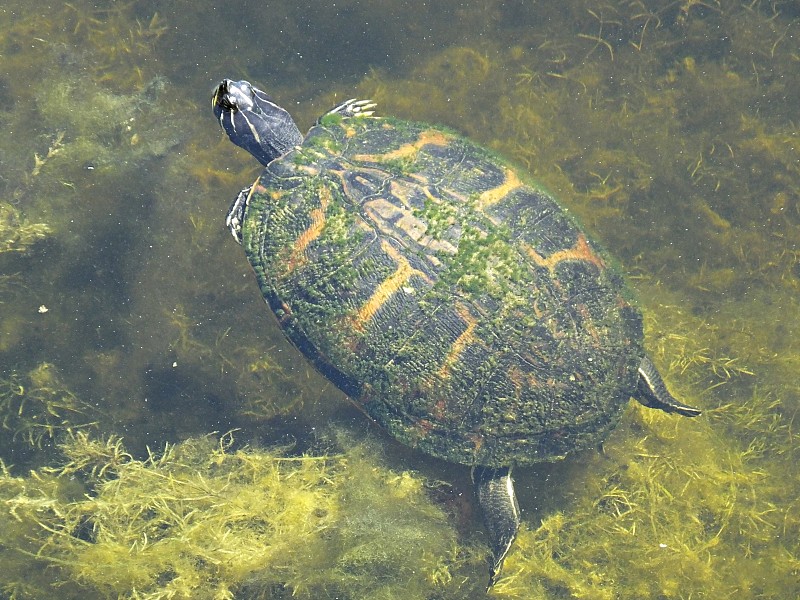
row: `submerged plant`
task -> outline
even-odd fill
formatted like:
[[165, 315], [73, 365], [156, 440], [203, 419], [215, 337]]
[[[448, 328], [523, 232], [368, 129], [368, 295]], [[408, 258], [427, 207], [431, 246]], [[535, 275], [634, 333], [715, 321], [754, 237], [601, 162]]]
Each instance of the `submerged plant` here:
[[0, 254], [7, 252], [25, 252], [36, 242], [47, 237], [51, 231], [50, 227], [44, 223], [32, 223], [25, 219], [14, 206], [5, 202], [0, 202]]
[[97, 409], [80, 399], [66, 387], [53, 364], [43, 363], [23, 377], [13, 371], [0, 378], [0, 416], [3, 428], [12, 433], [13, 440], [22, 439], [32, 446], [40, 446], [44, 440], [51, 441], [60, 433], [73, 433], [96, 427]]
[[[409, 473], [397, 473], [378, 466], [360, 446], [338, 455], [290, 456], [283, 450], [234, 449], [232, 434], [191, 439], [137, 461], [125, 452], [118, 438], [96, 439], [78, 432], [60, 445], [69, 459], [62, 467], [37, 472], [24, 479], [12, 477], [6, 470], [0, 482], [0, 523], [14, 521], [14, 537], [5, 536], [4, 547], [20, 549], [35, 562], [53, 567], [36, 580], [43, 594], [60, 580], [69, 582], [58, 591], [63, 598], [282, 598], [286, 596], [318, 599], [323, 593], [340, 598], [386, 597], [427, 598], [434, 589], [443, 594], [453, 586], [451, 567], [457, 566], [455, 535], [444, 513], [427, 498], [423, 480]], [[0, 576], [6, 586], [14, 583], [11, 572]], [[82, 481], [84, 495], [75, 490], [75, 477]]]
[[112, 434], [105, 438], [92, 438], [88, 432], [80, 430], [68, 434], [66, 438], [61, 441], [59, 448], [69, 461], [57, 468], [45, 468], [44, 471], [58, 474], [60, 476], [72, 476], [76, 474], [82, 474], [85, 480], [91, 482], [100, 482], [115, 477], [123, 466], [134, 459], [124, 448], [122, 438]]

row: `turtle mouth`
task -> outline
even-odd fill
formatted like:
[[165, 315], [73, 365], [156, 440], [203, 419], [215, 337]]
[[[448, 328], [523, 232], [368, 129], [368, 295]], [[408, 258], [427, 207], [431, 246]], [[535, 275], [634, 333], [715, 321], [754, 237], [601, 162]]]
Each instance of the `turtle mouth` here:
[[236, 99], [238, 95], [235, 88], [232, 89], [232, 81], [225, 79], [218, 86], [212, 97], [212, 104], [215, 111], [228, 112], [239, 112], [239, 105]]
[[256, 101], [255, 90], [247, 81], [233, 81], [225, 78], [219, 85], [213, 95], [212, 100], [213, 108], [215, 113], [236, 113], [244, 111], [248, 111], [255, 112], [259, 110]]

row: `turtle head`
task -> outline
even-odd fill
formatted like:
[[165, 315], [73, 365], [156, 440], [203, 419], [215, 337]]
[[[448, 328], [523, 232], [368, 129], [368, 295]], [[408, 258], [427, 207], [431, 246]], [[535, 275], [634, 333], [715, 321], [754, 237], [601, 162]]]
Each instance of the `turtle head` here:
[[213, 110], [214, 114], [232, 142], [248, 151], [264, 165], [285, 153], [302, 142], [303, 136], [287, 111], [275, 104], [271, 97], [246, 81], [234, 81], [225, 79], [217, 87], [212, 98]]

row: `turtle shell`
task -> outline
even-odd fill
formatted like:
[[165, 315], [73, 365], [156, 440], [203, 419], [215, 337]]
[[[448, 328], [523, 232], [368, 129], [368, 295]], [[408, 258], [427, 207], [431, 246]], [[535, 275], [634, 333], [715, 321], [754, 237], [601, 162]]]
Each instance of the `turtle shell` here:
[[637, 369], [643, 355], [641, 314], [631, 305], [623, 280], [568, 213], [548, 194], [499, 157], [451, 131], [419, 123], [382, 118], [338, 118], [330, 116], [311, 129], [301, 146], [270, 163], [251, 189], [242, 229], [243, 244], [263, 294], [291, 341], [330, 379], [396, 439], [431, 455], [461, 464], [498, 466], [558, 459], [570, 451], [597, 445], [616, 424], [638, 381]]

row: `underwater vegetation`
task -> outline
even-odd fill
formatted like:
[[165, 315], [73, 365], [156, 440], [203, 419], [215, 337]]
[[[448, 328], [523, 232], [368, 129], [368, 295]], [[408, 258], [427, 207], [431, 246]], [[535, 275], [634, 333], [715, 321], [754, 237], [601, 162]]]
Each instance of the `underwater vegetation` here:
[[48, 236], [51, 228], [45, 223], [32, 223], [26, 220], [13, 205], [6, 203], [0, 203], [0, 253], [9, 252], [27, 252], [32, 245]]
[[[133, 167], [147, 156], [161, 155], [176, 143], [174, 130], [166, 123], [160, 123], [156, 134], [147, 115], [166, 82], [152, 67], [156, 43], [165, 29], [155, 12], [147, 23], [137, 21], [134, 3], [115, 3], [108, 9], [77, 2], [62, 3], [45, 15], [9, 4], [6, 8], [10, 17], [0, 28], [0, 47], [4, 60], [4, 73], [0, 80], [4, 127], [0, 135], [1, 148], [15, 150], [2, 152], [4, 200], [25, 204], [29, 211], [38, 199], [64, 196], [66, 192], [83, 193], [87, 168]], [[44, 207], [37, 206], [41, 214], [46, 214]]]
[[53, 364], [42, 363], [23, 377], [14, 371], [0, 376], [0, 415], [2, 415], [2, 428], [10, 437], [10, 442], [24, 441], [33, 446], [40, 446], [66, 434], [72, 434], [96, 427], [98, 422], [91, 420], [98, 415], [98, 409], [82, 401], [66, 387]]
[[[285, 371], [293, 357], [271, 352], [280, 334], [263, 333], [242, 310], [245, 282], [233, 274], [221, 249], [229, 241], [220, 220], [220, 190], [239, 186], [253, 176], [252, 164], [230, 171], [218, 166], [220, 149], [195, 135], [186, 145], [200, 112], [194, 91], [180, 90], [162, 73], [158, 51], [169, 29], [166, 18], [139, 2], [97, 4], [75, 1], [56, 7], [47, 15], [9, 5], [14, 17], [0, 25], [0, 46], [9, 75], [0, 77], [1, 116], [5, 125], [0, 130], [0, 288], [3, 364], [23, 374], [43, 362], [57, 366], [67, 384], [81, 396], [113, 406], [108, 419], [177, 437], [268, 419], [301, 405], [306, 389]], [[211, 413], [228, 395], [232, 418], [219, 421]], [[195, 419], [171, 423], [168, 418], [181, 410]], [[195, 411], [197, 404], [212, 408], [207, 411]]]
[[[4, 533], [0, 585], [9, 598], [48, 597], [55, 592], [62, 598], [212, 599], [241, 598], [398, 598], [427, 598], [431, 590], [440, 590], [442, 597], [459, 597], [443, 591], [455, 587], [452, 569], [463, 559], [445, 513], [428, 499], [422, 478], [378, 466], [362, 445], [340, 454], [317, 456], [288, 454], [287, 449], [235, 448], [233, 434], [190, 439], [138, 460], [126, 452], [119, 437], [101, 438], [79, 432], [64, 437], [59, 446], [65, 458], [60, 466], [36, 471], [25, 477], [13, 477], [4, 466], [0, 478], [0, 520]], [[20, 581], [14, 567], [25, 563], [26, 580]], [[40, 566], [37, 575], [30, 572], [32, 564]]]
[[[0, 306], [5, 305], [18, 294], [25, 287], [23, 278], [20, 273], [20, 267], [15, 264], [15, 258], [32, 253], [37, 243], [51, 236], [51, 227], [45, 222], [32, 222], [22, 214], [13, 204], [0, 200], [0, 265], [5, 268], [0, 268]], [[6, 306], [4, 306], [0, 320], [0, 352], [14, 347], [19, 341], [25, 327], [24, 320]]]

